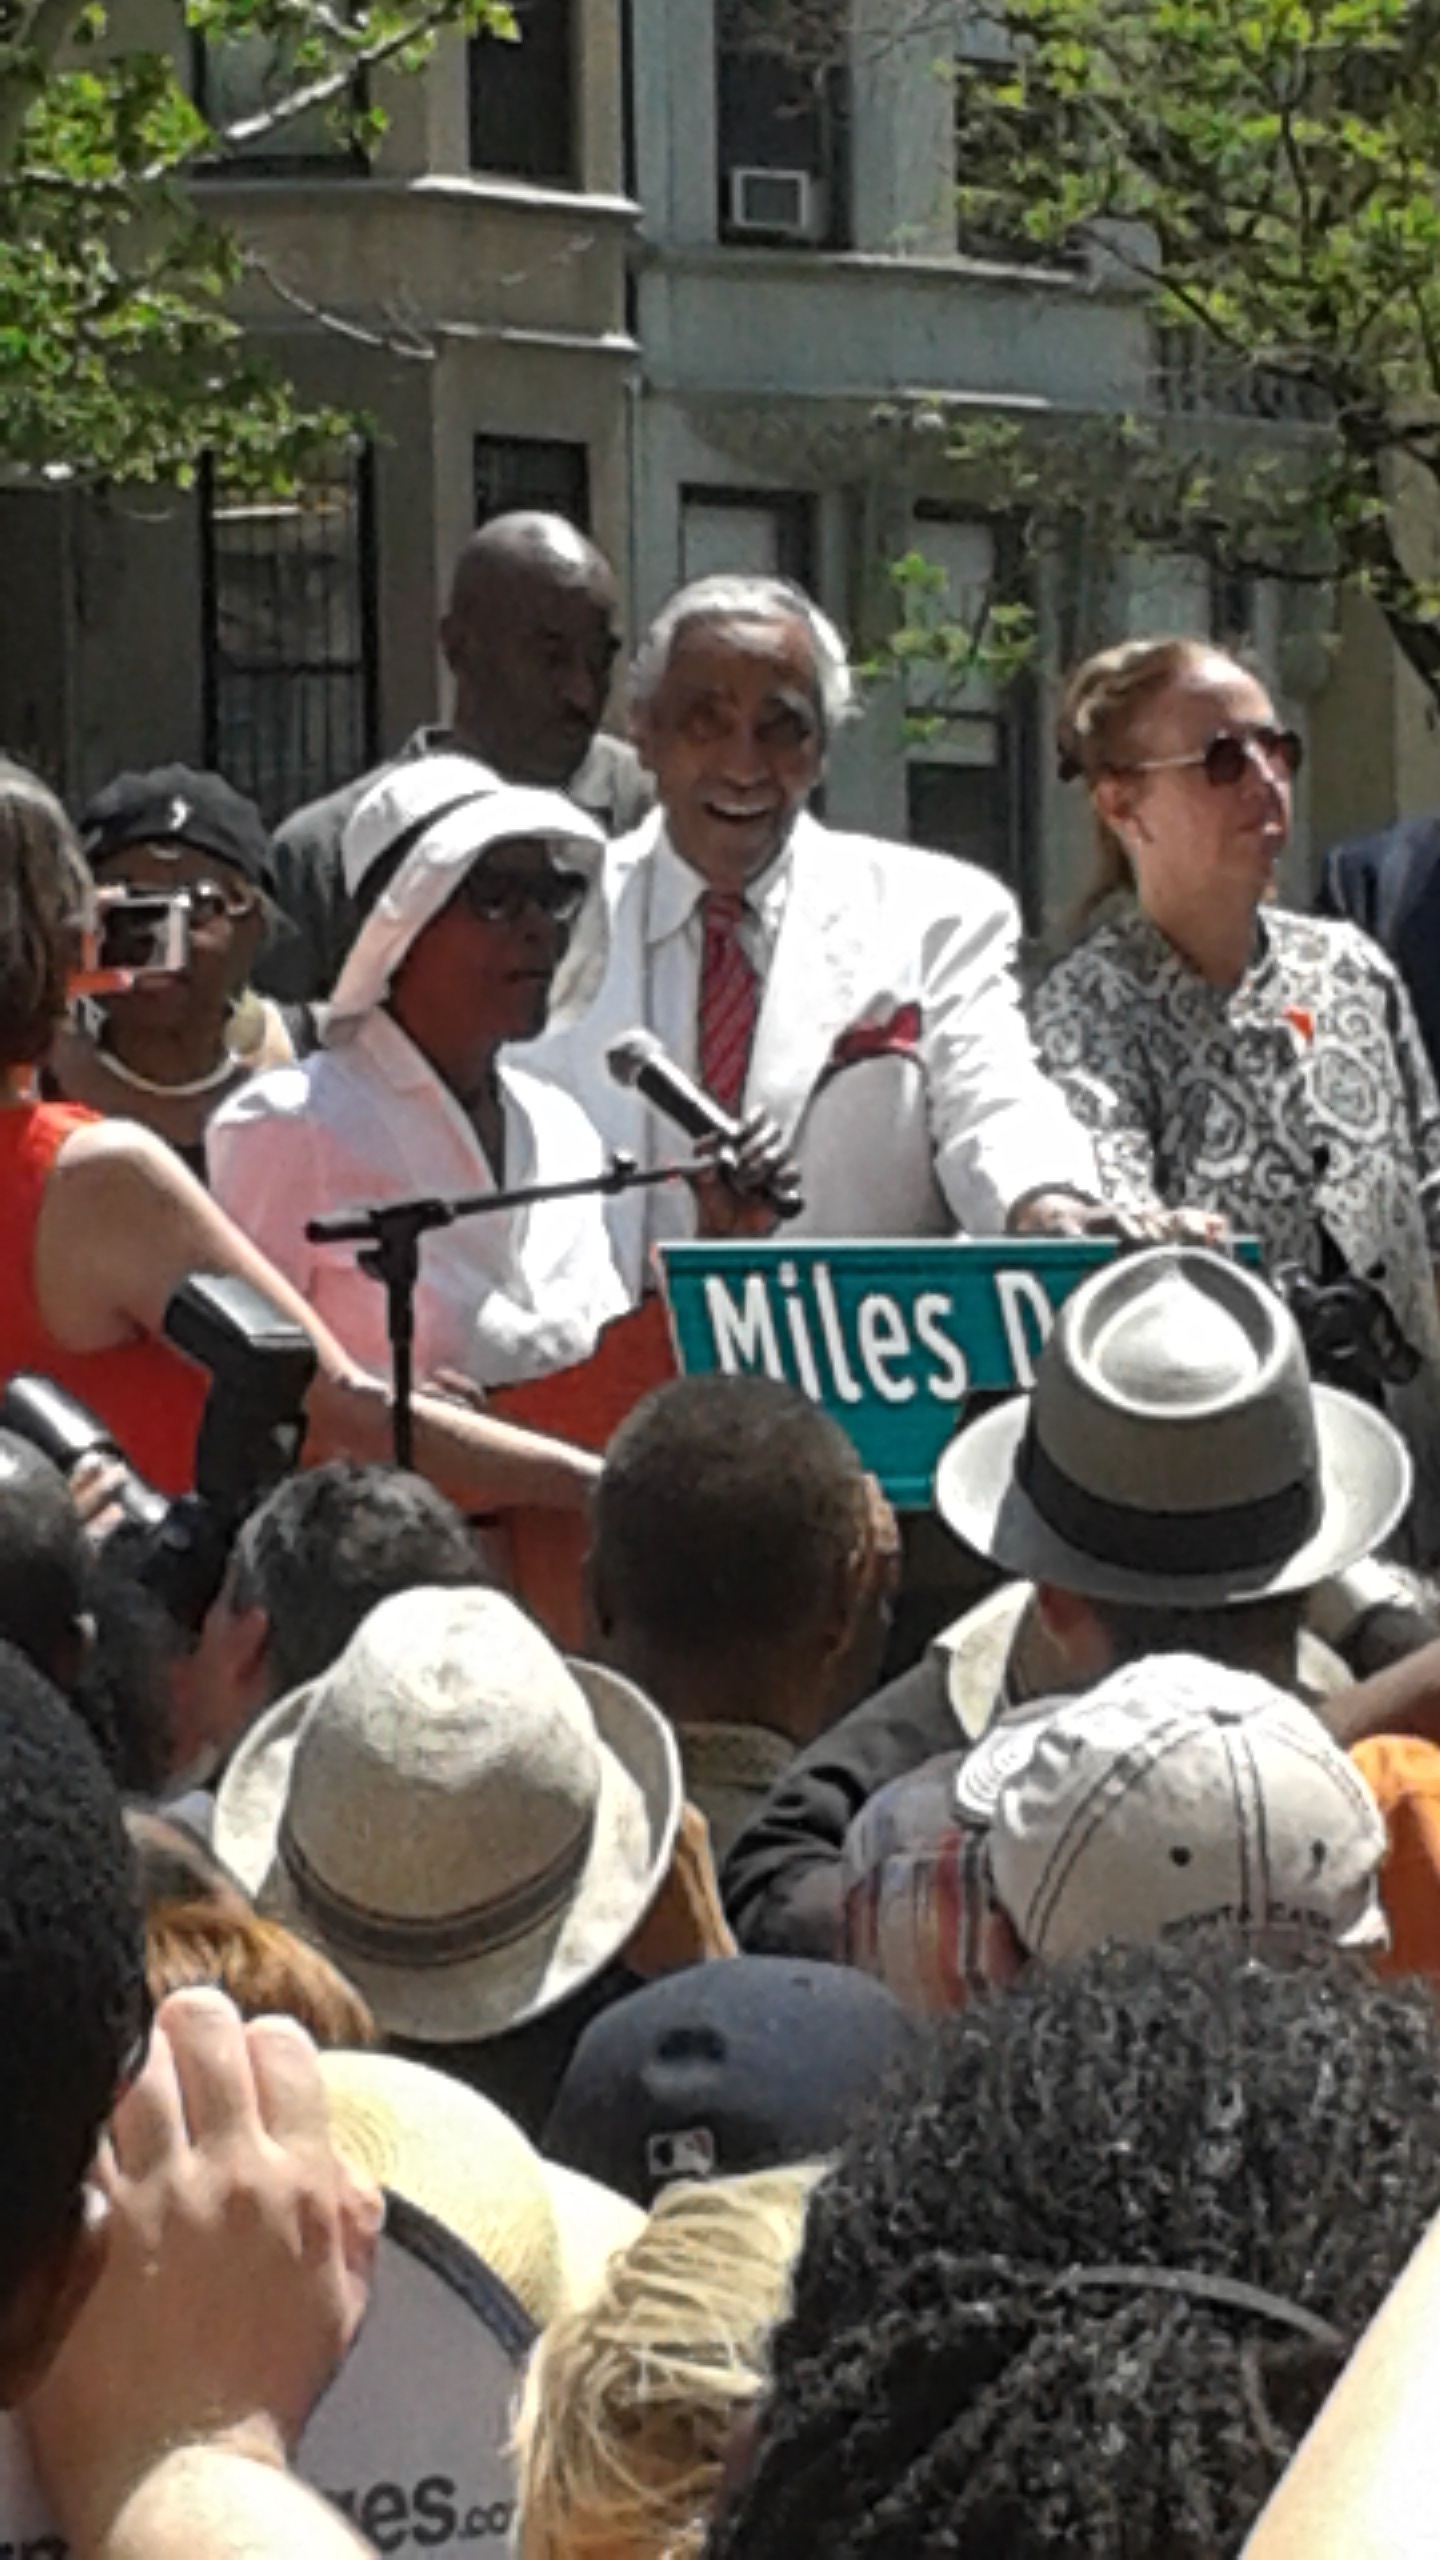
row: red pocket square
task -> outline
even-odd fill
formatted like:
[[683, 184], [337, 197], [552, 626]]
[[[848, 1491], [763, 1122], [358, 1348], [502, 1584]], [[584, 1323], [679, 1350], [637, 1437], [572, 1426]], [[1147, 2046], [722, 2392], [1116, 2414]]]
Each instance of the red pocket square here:
[[884, 1055], [913, 1053], [918, 1047], [922, 1025], [921, 1007], [912, 1002], [900, 1006], [888, 1017], [858, 1023], [840, 1034], [834, 1042], [828, 1063], [829, 1070], [835, 1070], [865, 1059]]

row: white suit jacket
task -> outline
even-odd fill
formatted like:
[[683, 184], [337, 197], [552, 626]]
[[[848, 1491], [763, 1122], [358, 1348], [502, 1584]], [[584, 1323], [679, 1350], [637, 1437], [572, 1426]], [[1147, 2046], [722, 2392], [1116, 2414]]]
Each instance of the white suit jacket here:
[[[789, 885], [756, 1025], [744, 1103], [770, 1111], [796, 1150], [808, 1199], [805, 1217], [784, 1232], [847, 1237], [1002, 1230], [1010, 1205], [1030, 1191], [1056, 1183], [1099, 1194], [1092, 1145], [1039, 1067], [1025, 1023], [1015, 968], [1020, 926], [1014, 901], [1004, 887], [968, 863], [879, 838], [832, 831], [804, 813], [793, 828]], [[687, 1142], [607, 1072], [606, 1049], [624, 1032], [650, 1021], [654, 940], [649, 903], [663, 820], [658, 814], [606, 852], [611, 955], [599, 992], [581, 1022], [526, 1049], [526, 1067], [568, 1088], [610, 1145], [652, 1165], [687, 1155]], [[620, 1196], [608, 1207], [616, 1259], [630, 1289], [642, 1285], [647, 1246], [656, 1237], [693, 1231], [685, 1194], [670, 1189]], [[848, 1051], [865, 1046], [865, 1028], [919, 1016], [909, 1047], [849, 1064]]]
[[[309, 1244], [304, 1225], [313, 1216], [371, 1201], [492, 1191], [495, 1181], [473, 1127], [453, 1096], [389, 1015], [377, 1010], [302, 1062], [255, 1077], [213, 1117], [206, 1136], [211, 1187], [220, 1204], [303, 1294], [353, 1356], [380, 1375], [389, 1374], [385, 1292], [360, 1269], [355, 1245]], [[583, 1195], [518, 1211], [475, 1215], [424, 1237], [416, 1302], [416, 1381], [445, 1366], [497, 1387], [587, 1359], [601, 1329], [630, 1303], [615, 1270], [597, 1198]], [[499, 1071], [506, 1132], [506, 1187], [585, 1177], [600, 1170], [603, 1149], [582, 1115], [552, 1086], [517, 1069], [505, 1054]]]

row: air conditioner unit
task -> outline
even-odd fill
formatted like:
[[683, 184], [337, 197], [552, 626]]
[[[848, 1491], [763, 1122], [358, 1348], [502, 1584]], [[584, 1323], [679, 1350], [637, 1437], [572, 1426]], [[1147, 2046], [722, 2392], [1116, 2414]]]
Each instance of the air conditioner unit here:
[[732, 232], [808, 241], [818, 240], [824, 228], [823, 189], [812, 174], [802, 169], [752, 167], [732, 167], [729, 172], [729, 226]]

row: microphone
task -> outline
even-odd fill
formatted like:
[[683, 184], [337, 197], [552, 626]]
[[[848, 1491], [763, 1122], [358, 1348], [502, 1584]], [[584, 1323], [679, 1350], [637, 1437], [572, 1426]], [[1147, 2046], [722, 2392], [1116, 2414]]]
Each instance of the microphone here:
[[[742, 1135], [743, 1123], [723, 1108], [672, 1059], [656, 1035], [638, 1027], [622, 1035], [607, 1048], [606, 1063], [613, 1081], [639, 1092], [648, 1103], [692, 1139], [717, 1139], [723, 1149], [736, 1150]], [[782, 1218], [798, 1216], [804, 1204], [794, 1166], [784, 1163], [759, 1189]]]

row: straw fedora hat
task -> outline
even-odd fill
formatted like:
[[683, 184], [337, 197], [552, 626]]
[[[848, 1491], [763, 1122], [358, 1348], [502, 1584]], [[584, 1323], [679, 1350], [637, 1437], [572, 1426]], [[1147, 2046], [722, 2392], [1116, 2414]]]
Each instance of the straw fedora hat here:
[[1165, 1246], [1107, 1264], [1068, 1298], [1038, 1364], [1033, 1393], [997, 1407], [958, 1435], [941, 1458], [935, 1484], [937, 1508], [953, 1532], [1014, 1575], [1121, 1603], [1201, 1608], [1307, 1588], [1370, 1552], [1398, 1521], [1409, 1498], [1412, 1469], [1402, 1441], [1379, 1412], [1341, 1392], [1312, 1384], [1296, 1322], [1277, 1294], [1234, 1262], [1201, 1250]]
[[585, 1984], [617, 1954], [647, 1911], [668, 1869], [683, 1798], [676, 1745], [665, 1719], [631, 1683], [590, 1663], [567, 1663], [515, 1603], [492, 1589], [401, 1592], [374, 1609], [330, 1670], [269, 1710], [241, 1741], [218, 1793], [216, 1851], [265, 1910], [323, 1948], [365, 1995], [383, 2032], [430, 2044], [485, 2039], [539, 2016]]
[[335, 2146], [351, 2167], [415, 2204], [466, 2244], [497, 2274], [538, 2326], [594, 2297], [613, 2252], [631, 2242], [645, 2219], [640, 2208], [607, 2188], [546, 2162], [510, 2118], [476, 2091], [424, 2065], [374, 2052], [329, 2052], [320, 2057]]

